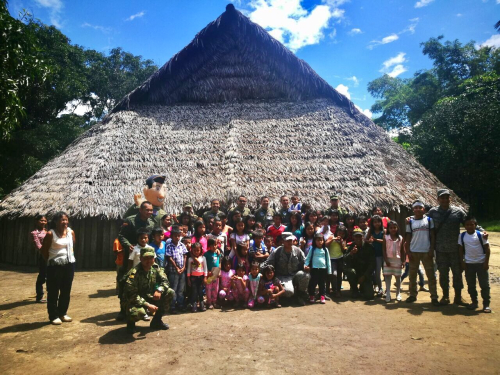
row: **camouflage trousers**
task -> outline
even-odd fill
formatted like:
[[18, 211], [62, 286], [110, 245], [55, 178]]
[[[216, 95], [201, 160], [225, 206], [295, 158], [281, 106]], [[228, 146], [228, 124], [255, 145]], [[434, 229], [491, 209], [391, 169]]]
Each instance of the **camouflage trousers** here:
[[374, 298], [374, 292], [373, 285], [371, 277], [366, 278], [361, 284], [358, 283], [359, 279], [358, 274], [355, 269], [351, 268], [344, 268], [343, 272], [344, 272], [350, 285], [350, 290], [352, 295], [357, 296], [360, 292], [362, 298], [369, 300]]
[[460, 262], [459, 255], [458, 251], [450, 252], [444, 252], [436, 251], [436, 260], [437, 266], [439, 273], [439, 280], [443, 293], [443, 295], [448, 296], [449, 294], [449, 271], [451, 268], [453, 279], [453, 287], [456, 291], [460, 291], [464, 287], [462, 275], [462, 271], [460, 266]]
[[283, 296], [287, 298], [292, 297], [295, 293], [300, 292], [307, 293], [307, 289], [309, 282], [310, 274], [303, 271], [299, 271], [293, 276], [276, 276], [280, 281], [283, 285], [285, 292]]
[[[155, 315], [159, 314], [160, 318], [166, 312], [168, 312], [175, 294], [173, 289], [169, 288], [163, 292], [159, 300], [155, 300], [146, 298], [146, 302], [153, 305], [159, 307]], [[142, 320], [148, 312], [148, 308], [141, 306], [130, 306], [126, 309], [127, 319], [128, 322], [136, 322]]]

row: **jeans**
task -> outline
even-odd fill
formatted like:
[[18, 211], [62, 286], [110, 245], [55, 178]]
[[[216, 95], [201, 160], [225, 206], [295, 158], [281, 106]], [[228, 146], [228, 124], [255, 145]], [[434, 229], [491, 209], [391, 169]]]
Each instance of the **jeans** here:
[[184, 271], [182, 274], [178, 274], [177, 271], [169, 271], [167, 276], [170, 284], [170, 288], [174, 291], [175, 295], [172, 301], [171, 309], [175, 309], [177, 303], [177, 308], [182, 308], [184, 303], [184, 292], [186, 277]]
[[410, 255], [410, 268], [409, 272], [410, 290], [410, 296], [417, 297], [418, 292], [416, 279], [418, 270], [421, 262], [423, 263], [424, 269], [428, 279], [430, 295], [431, 295], [431, 299], [438, 299], [437, 291], [436, 278], [434, 272], [434, 258], [429, 255], [429, 252], [422, 253], [418, 252], [412, 252]]
[[67, 314], [70, 301], [70, 294], [74, 277], [75, 263], [69, 263], [65, 265], [49, 265], [47, 268], [47, 308], [50, 321]]
[[197, 301], [202, 302], [203, 302], [203, 286], [204, 276], [190, 276], [191, 284], [191, 303], [194, 305]]
[[[409, 274], [410, 264], [411, 263], [407, 262], [405, 264], [405, 270], [402, 276], [401, 277], [401, 284], [405, 278], [408, 277]], [[419, 268], [417, 272], [418, 272], [419, 281], [418, 284], [421, 287], [425, 286], [424, 285], [424, 275], [421, 269]]]
[[478, 299], [478, 295], [476, 287], [476, 275], [479, 282], [479, 285], [481, 289], [481, 295], [483, 302], [484, 307], [489, 307], [490, 301], [490, 295], [489, 274], [488, 270], [484, 269], [483, 263], [477, 264], [466, 264], [466, 268], [465, 275], [468, 288], [468, 291], [472, 301], [473, 302], [477, 303]]
[[47, 275], [47, 263], [40, 253], [39, 255], [38, 253], [38, 261], [39, 273], [37, 277], [36, 284], [36, 301], [40, 301], [43, 297], [44, 293], [43, 288], [43, 284], [45, 284]]
[[342, 283], [343, 265], [343, 258], [338, 258], [340, 259], [331, 259], [332, 279], [332, 286], [335, 292], [340, 292], [341, 290]]
[[317, 269], [319, 268], [310, 268], [310, 274], [311, 276], [309, 281], [308, 290], [309, 296], [314, 296], [315, 292], [315, 289], [318, 284], [319, 287], [319, 292], [320, 296], [325, 297], [326, 281], [328, 274], [328, 270], [325, 268]]

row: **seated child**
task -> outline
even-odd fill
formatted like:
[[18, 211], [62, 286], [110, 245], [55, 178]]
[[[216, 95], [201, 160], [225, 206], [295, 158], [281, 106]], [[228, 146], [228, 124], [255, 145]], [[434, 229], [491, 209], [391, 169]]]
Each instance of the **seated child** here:
[[472, 301], [466, 308], [473, 310], [478, 309], [478, 294], [476, 288], [476, 277], [481, 289], [481, 294], [483, 301], [483, 312], [487, 313], [491, 313], [490, 302], [489, 268], [490, 248], [488, 240], [476, 228], [477, 223], [474, 217], [468, 215], [465, 219], [465, 227], [466, 231], [460, 234], [458, 240], [462, 268], [465, 270], [465, 275], [469, 294]]
[[219, 289], [220, 263], [221, 255], [219, 251], [217, 251], [217, 241], [213, 238], [209, 238], [207, 241], [207, 252], [203, 255], [206, 259], [207, 265], [208, 275], [206, 287], [206, 296], [208, 307], [208, 309], [218, 308], [217, 302], [217, 298]]
[[248, 277], [245, 272], [245, 264], [239, 263], [236, 268], [235, 275], [232, 276], [231, 287], [232, 294], [236, 305], [240, 304], [240, 307], [244, 307], [248, 300], [250, 292], [247, 286]]
[[280, 281], [275, 277], [275, 273], [274, 266], [269, 265], [264, 269], [264, 273], [259, 282], [258, 297], [257, 301], [260, 304], [274, 305], [275, 307], [280, 308], [279, 297], [285, 293], [285, 291]]
[[260, 265], [257, 261], [253, 261], [250, 268], [250, 273], [248, 276], [247, 284], [247, 288], [250, 292], [248, 303], [248, 308], [253, 308], [256, 302], [259, 284], [261, 278], [261, 274], [259, 272]]
[[259, 264], [266, 260], [269, 256], [266, 246], [262, 242], [264, 234], [261, 230], [255, 230], [252, 235], [253, 239], [250, 242], [249, 254], [249, 258], [250, 262], [257, 261]]

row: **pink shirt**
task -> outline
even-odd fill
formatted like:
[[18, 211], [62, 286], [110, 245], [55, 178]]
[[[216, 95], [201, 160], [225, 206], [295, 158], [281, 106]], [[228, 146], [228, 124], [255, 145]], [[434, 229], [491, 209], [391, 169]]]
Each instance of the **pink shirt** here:
[[202, 254], [205, 254], [207, 251], [207, 238], [204, 236], [199, 239], [200, 240], [196, 239], [193, 235], [192, 240], [192, 242], [193, 244], [197, 242], [198, 242], [201, 244], [202, 248]]
[[385, 235], [386, 243], [386, 254], [387, 258], [392, 259], [397, 259], [401, 258], [401, 246], [402, 239], [401, 235], [396, 241], [392, 240], [392, 239], [390, 235]]
[[33, 239], [32, 237], [35, 246], [37, 250], [40, 250], [42, 246], [44, 238], [45, 237], [47, 232], [44, 230], [40, 231], [36, 229], [37, 230], [35, 230], [31, 232]]

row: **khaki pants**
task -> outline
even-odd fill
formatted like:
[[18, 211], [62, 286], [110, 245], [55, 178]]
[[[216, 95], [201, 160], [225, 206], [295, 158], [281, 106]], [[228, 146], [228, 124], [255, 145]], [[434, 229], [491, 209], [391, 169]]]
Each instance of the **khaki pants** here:
[[431, 298], [432, 299], [437, 299], [438, 297], [437, 292], [436, 279], [434, 271], [434, 264], [433, 257], [430, 256], [428, 252], [421, 253], [412, 252], [410, 255], [410, 263], [409, 277], [410, 287], [410, 296], [417, 297], [418, 292], [417, 289], [417, 275], [420, 263], [422, 262], [427, 276]]

